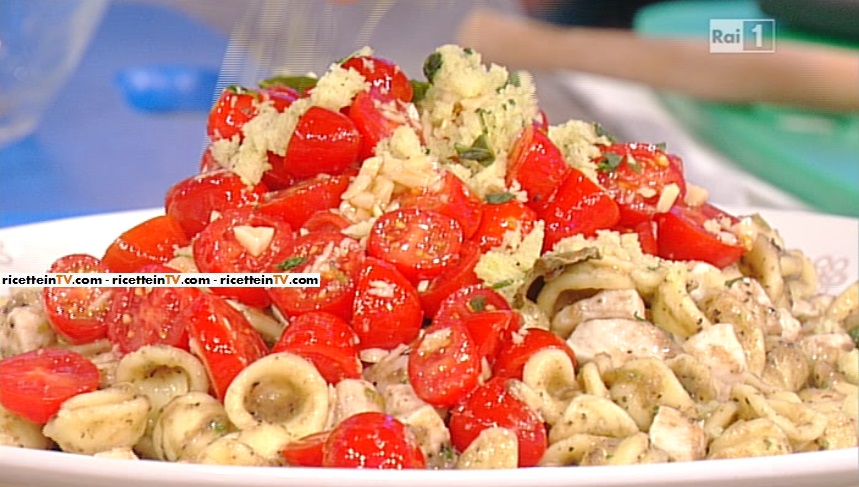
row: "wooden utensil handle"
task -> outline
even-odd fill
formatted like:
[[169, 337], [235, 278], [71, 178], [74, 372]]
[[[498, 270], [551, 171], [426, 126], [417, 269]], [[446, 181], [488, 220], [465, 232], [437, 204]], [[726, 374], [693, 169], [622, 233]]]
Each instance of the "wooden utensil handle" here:
[[655, 88], [676, 91], [709, 100], [736, 103], [762, 102], [832, 111], [859, 111], [859, 53], [849, 50], [799, 43], [779, 42], [775, 53], [742, 55], [710, 54], [707, 39], [684, 39], [646, 38], [629, 31], [596, 28], [562, 27], [529, 19], [502, 15], [486, 9], [477, 9], [462, 23], [459, 42], [482, 53], [485, 60], [523, 69], [562, 69], [587, 72], [643, 83]]

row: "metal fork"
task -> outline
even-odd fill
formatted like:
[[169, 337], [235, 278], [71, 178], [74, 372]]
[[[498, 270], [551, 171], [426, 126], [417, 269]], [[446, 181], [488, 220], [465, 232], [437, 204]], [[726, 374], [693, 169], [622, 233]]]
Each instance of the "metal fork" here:
[[224, 88], [230, 85], [253, 87], [262, 79], [281, 74], [300, 75], [311, 73], [322, 74], [335, 59], [341, 58], [368, 44], [379, 22], [397, 1], [395, 0], [376, 0], [349, 2], [330, 0], [254, 0], [247, 2], [247, 9], [232, 31], [222, 64], [214, 96], [216, 100]]

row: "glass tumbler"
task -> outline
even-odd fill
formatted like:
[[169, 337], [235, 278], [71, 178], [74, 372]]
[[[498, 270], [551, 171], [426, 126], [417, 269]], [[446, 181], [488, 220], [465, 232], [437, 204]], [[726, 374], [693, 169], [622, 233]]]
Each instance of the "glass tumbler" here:
[[109, 0], [0, 0], [0, 147], [27, 136], [34, 131], [40, 119], [78, 63], [104, 13]]

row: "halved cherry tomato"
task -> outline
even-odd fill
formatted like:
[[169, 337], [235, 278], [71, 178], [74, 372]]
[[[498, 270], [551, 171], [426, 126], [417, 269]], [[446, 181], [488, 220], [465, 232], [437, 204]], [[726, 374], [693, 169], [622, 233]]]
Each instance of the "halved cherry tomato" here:
[[361, 136], [361, 146], [359, 152], [359, 161], [375, 155], [374, 149], [381, 140], [390, 137], [397, 128], [408, 123], [408, 112], [396, 102], [383, 103], [364, 90], [356, 95], [348, 111], [348, 116], [354, 123]]
[[445, 322], [461, 320], [469, 316], [487, 311], [506, 310], [511, 309], [506, 299], [496, 291], [482, 284], [478, 284], [461, 288], [446, 298], [441, 304], [438, 311], [433, 317], [433, 322]]
[[658, 204], [666, 188], [673, 184], [678, 190], [677, 201], [682, 201], [686, 186], [682, 165], [678, 157], [667, 154], [655, 144], [630, 143], [626, 144], [614, 144], [603, 149], [603, 155], [596, 160], [598, 167], [597, 175], [599, 181], [619, 206], [620, 214], [619, 224], [630, 228], [644, 221], [651, 220], [657, 211]]
[[450, 426], [452, 444], [458, 451], [464, 451], [484, 429], [492, 427], [506, 428], [515, 433], [518, 439], [519, 467], [529, 467], [537, 465], [547, 448], [547, 438], [545, 425], [537, 414], [511, 391], [511, 380], [502, 378], [494, 378], [478, 388], [458, 406], [451, 411]]
[[[673, 260], [694, 260], [706, 262], [720, 268], [728, 266], [739, 260], [747, 249], [731, 231], [729, 227], [737, 222], [737, 219], [714, 206], [706, 203], [699, 207], [675, 206], [670, 212], [656, 215], [658, 256]], [[720, 232], [725, 232], [725, 236], [715, 232], [707, 226], [712, 226]]]
[[305, 222], [302, 226], [303, 229], [312, 232], [320, 231], [325, 232], [338, 232], [347, 228], [352, 224], [346, 218], [341, 215], [328, 210], [321, 210], [312, 214]]
[[237, 86], [228, 86], [221, 94], [209, 114], [207, 126], [207, 131], [210, 141], [216, 141], [222, 139], [230, 139], [236, 136], [242, 137], [241, 127], [258, 113], [258, 104], [262, 99], [257, 91]]
[[371, 228], [367, 244], [367, 250], [369, 255], [392, 263], [409, 279], [413, 282], [436, 277], [452, 262], [457, 258], [463, 238], [461, 226], [454, 219], [436, 212], [417, 209], [401, 209], [386, 213], [379, 217]]
[[[194, 260], [200, 272], [211, 273], [248, 273], [269, 271], [275, 264], [283, 261], [286, 252], [294, 237], [290, 225], [278, 218], [245, 207], [224, 211], [219, 218], [212, 222], [197, 235], [193, 247]], [[269, 306], [271, 301], [265, 289], [258, 287], [211, 287], [212, 292], [225, 297], [236, 299], [247, 305], [263, 308]], [[247, 247], [242, 239], [247, 240]]]
[[319, 211], [337, 208], [341, 201], [341, 196], [349, 186], [349, 177], [344, 175], [330, 176], [323, 174], [304, 180], [284, 189], [268, 193], [263, 196], [258, 208], [259, 212], [273, 215], [285, 221], [295, 229], [302, 227], [309, 218]]
[[396, 64], [381, 58], [369, 56], [356, 56], [348, 59], [342, 63], [342, 67], [348, 69], [354, 69], [364, 77], [370, 85], [370, 93], [376, 98], [382, 101], [398, 100], [407, 103], [411, 101], [413, 96], [413, 89], [407, 77]]
[[73, 351], [64, 349], [37, 349], [0, 360], [0, 403], [6, 409], [34, 423], [44, 424], [58, 412], [63, 402], [76, 395], [92, 391], [98, 388], [100, 379], [98, 368], [87, 358]]
[[282, 449], [281, 453], [287, 465], [299, 467], [322, 467], [324, 452], [324, 446], [327, 440], [330, 435], [330, 431], [323, 431], [314, 433], [289, 443]]
[[[261, 183], [263, 184], [272, 191], [289, 188], [296, 182], [295, 178], [282, 171], [274, 171], [270, 169], [263, 173]], [[267, 159], [272, 168], [275, 167], [279, 167], [283, 165], [284, 156], [283, 156], [270, 151], [267, 154]]]
[[324, 446], [322, 463], [323, 467], [382, 469], [423, 469], [426, 465], [425, 458], [412, 432], [393, 416], [377, 412], [364, 412], [349, 417], [339, 424], [330, 434]]
[[652, 220], [647, 220], [635, 225], [631, 228], [619, 226], [614, 229], [620, 233], [636, 233], [642, 252], [651, 255], [658, 255], [658, 246], [656, 238], [656, 223]]
[[272, 159], [273, 167], [269, 170], [297, 179], [303, 179], [322, 174], [337, 175], [345, 173], [357, 165], [361, 141], [361, 135], [352, 120], [340, 113], [316, 106], [312, 106], [300, 117], [288, 145], [282, 164]]
[[551, 193], [566, 177], [570, 169], [560, 151], [547, 135], [530, 124], [521, 133], [514, 143], [509, 156], [506, 182], [509, 187], [514, 181], [518, 181], [522, 189], [527, 192], [529, 204], [537, 204], [548, 198]]
[[445, 170], [440, 188], [430, 189], [416, 189], [406, 193], [399, 198], [400, 208], [417, 208], [436, 212], [449, 217], [455, 219], [462, 229], [463, 237], [467, 239], [472, 237], [481, 221], [481, 215], [483, 207], [480, 201], [457, 176]]
[[352, 325], [359, 337], [361, 349], [375, 348], [392, 349], [398, 345], [410, 343], [417, 337], [422, 325], [423, 315], [419, 296], [413, 285], [391, 264], [368, 256], [358, 276], [353, 310]]
[[592, 236], [597, 230], [610, 228], [616, 225], [620, 218], [618, 206], [605, 191], [575, 168], [570, 168], [569, 174], [548, 198], [535, 208], [538, 216], [545, 221], [545, 233], [543, 251], [549, 251], [559, 240], [572, 235], [581, 234]]
[[476, 284], [480, 282], [474, 270], [481, 256], [480, 247], [472, 241], [464, 241], [461, 246], [459, 257], [456, 262], [451, 264], [444, 269], [440, 275], [431, 280], [425, 289], [419, 291], [419, 295], [425, 316], [431, 317], [435, 316], [442, 302], [456, 291], [464, 287]]
[[[106, 319], [108, 327], [107, 337], [124, 354], [132, 352], [146, 345], [167, 345], [187, 350], [189, 348], [187, 324], [183, 312], [194, 300], [200, 292], [197, 288], [186, 287], [127, 287], [114, 289], [114, 296]], [[169, 273], [178, 271], [158, 264], [142, 267], [138, 272]]]
[[[105, 287], [45, 287], [42, 292], [42, 299], [47, 319], [54, 331], [68, 342], [75, 344], [89, 343], [106, 336], [107, 332], [106, 317], [114, 295], [114, 289]], [[47, 272], [76, 273], [106, 273], [111, 271], [99, 258], [84, 254], [71, 254], [56, 260]]]
[[203, 363], [212, 382], [212, 387], [218, 399], [223, 400], [228, 387], [238, 373], [251, 363], [266, 355], [267, 348], [263, 340], [241, 312], [235, 309], [223, 299], [213, 294], [200, 292], [185, 310], [184, 315], [188, 327], [190, 349]]
[[265, 185], [260, 184], [250, 187], [244, 184], [239, 176], [226, 170], [220, 170], [191, 177], [181, 181], [168, 190], [165, 199], [165, 208], [167, 215], [175, 218], [187, 237], [191, 238], [201, 231], [212, 219], [212, 212], [222, 212], [228, 209], [256, 204], [268, 189]]
[[335, 384], [346, 378], [361, 378], [362, 365], [358, 357], [357, 345], [359, 341], [358, 336], [348, 323], [333, 314], [321, 312], [308, 312], [297, 317], [287, 326], [276, 344], [272, 348], [271, 353], [282, 352], [291, 352], [312, 362], [319, 372], [328, 383]]
[[514, 199], [498, 204], [487, 203], [483, 205], [482, 218], [478, 227], [472, 239], [480, 245], [481, 250], [485, 252], [500, 245], [504, 242], [504, 235], [509, 232], [518, 230], [523, 237], [532, 231], [538, 217], [536, 212], [521, 202]]
[[509, 310], [494, 310], [473, 314], [463, 318], [462, 320], [477, 347], [477, 353], [480, 358], [486, 358], [490, 365], [494, 364], [501, 346], [512, 338], [513, 333], [517, 332], [522, 325], [522, 317], [517, 311]]
[[213, 153], [212, 155], [211, 146], [206, 148], [201, 156], [198, 173], [204, 173], [211, 172], [216, 170], [223, 169], [220, 165], [215, 159]]
[[493, 367], [493, 377], [500, 377], [521, 379], [523, 370], [525, 365], [532, 355], [541, 350], [549, 348], [563, 351], [570, 359], [574, 368], [577, 368], [577, 361], [573, 351], [564, 340], [550, 331], [534, 328], [519, 330], [518, 336], [509, 337], [501, 343], [497, 355], [497, 359]]
[[477, 352], [477, 347], [464, 324], [459, 321], [450, 321], [431, 324], [412, 347], [408, 362], [408, 372], [409, 380], [417, 396], [429, 404], [439, 407], [449, 407], [454, 405], [465, 397], [478, 386], [481, 372], [480, 357]]
[[274, 268], [271, 272], [320, 272], [321, 285], [317, 287], [278, 287], [267, 290], [274, 304], [285, 316], [292, 317], [311, 311], [323, 311], [331, 313], [345, 320], [350, 321], [355, 293], [355, 281], [364, 259], [364, 254], [359, 242], [336, 232], [313, 232], [295, 237], [285, 260]]
[[166, 262], [173, 258], [176, 249], [188, 245], [189, 241], [178, 221], [169, 215], [162, 215], [151, 218], [122, 233], [107, 249], [102, 259], [103, 263], [113, 272], [135, 272], [145, 265]]

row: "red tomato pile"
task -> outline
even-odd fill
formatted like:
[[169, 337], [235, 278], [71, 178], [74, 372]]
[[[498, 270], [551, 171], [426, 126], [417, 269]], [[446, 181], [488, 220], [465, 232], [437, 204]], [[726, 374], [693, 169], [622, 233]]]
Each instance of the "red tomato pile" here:
[[[267, 353], [289, 351], [310, 360], [328, 383], [362, 376], [361, 350], [409, 345], [408, 378], [418, 397], [432, 406], [448, 409], [452, 445], [461, 453], [486, 427], [506, 427], [519, 438], [519, 466], [536, 466], [548, 444], [544, 422], [510, 387], [537, 350], [562, 349], [576, 366], [576, 358], [564, 340], [545, 330], [521, 330], [523, 319], [499, 293], [481, 284], [474, 271], [481, 254], [501, 244], [507, 230], [531, 231], [540, 219], [545, 222], [545, 251], [567, 236], [607, 229], [638, 233], [645, 251], [670, 259], [702, 260], [724, 267], [739, 259], [744, 247], [722, 242], [704, 223], [715, 218], [734, 219], [709, 205], [685, 206], [686, 185], [680, 160], [652, 144], [614, 144], [602, 147], [596, 183], [568, 164], [547, 135], [545, 122], [524, 128], [510, 151], [507, 184], [516, 183], [529, 194], [527, 203], [503, 194], [481, 201], [452, 173], [444, 172], [440, 190], [409, 190], [398, 195], [398, 208], [377, 218], [365, 243], [340, 233], [350, 223], [334, 211], [357, 171], [379, 141], [390, 136], [406, 115], [414, 88], [396, 65], [378, 58], [353, 57], [342, 64], [364, 75], [371, 86], [340, 113], [314, 106], [300, 117], [284, 157], [268, 154], [272, 166], [258, 185], [246, 186], [237, 175], [219, 167], [208, 150], [202, 159], [201, 173], [175, 184], [165, 195], [165, 214], [135, 226], [118, 237], [101, 258], [74, 254], [55, 261], [51, 272], [164, 272], [176, 249], [193, 243], [193, 259], [201, 272], [320, 272], [320, 288], [213, 288], [209, 291], [189, 288], [45, 288], [43, 298], [51, 326], [65, 341], [79, 345], [107, 337], [123, 355], [148, 344], [165, 344], [193, 351], [209, 371], [214, 395], [221, 398], [238, 372]], [[341, 467], [424, 468], [427, 461], [409, 430], [396, 419], [378, 412], [351, 416], [333, 430], [321, 432], [284, 448], [283, 457], [288, 464]], [[28, 353], [0, 361], [0, 403], [35, 423], [45, 423], [68, 397], [97, 388], [97, 370], [85, 357], [60, 349]], [[207, 131], [211, 140], [244, 136], [241, 128], [257, 114], [260, 103], [269, 102], [281, 112], [310, 90], [273, 85], [261, 89], [227, 88], [211, 112]], [[290, 323], [272, 349], [227, 298], [269, 314], [275, 309]], [[238, 230], [250, 227], [271, 229], [271, 239], [264, 249], [253, 253], [236, 238]], [[672, 184], [677, 194], [669, 212], [658, 213], [660, 196]]]

